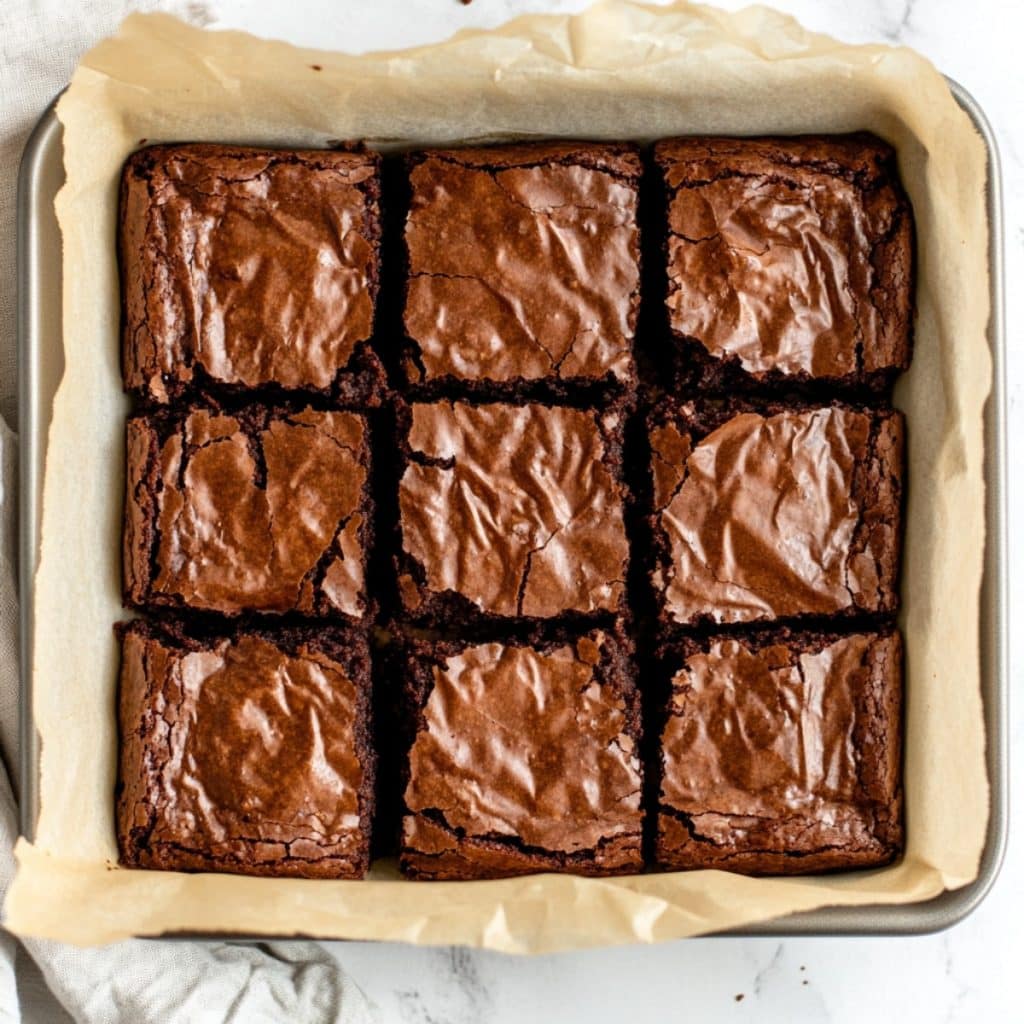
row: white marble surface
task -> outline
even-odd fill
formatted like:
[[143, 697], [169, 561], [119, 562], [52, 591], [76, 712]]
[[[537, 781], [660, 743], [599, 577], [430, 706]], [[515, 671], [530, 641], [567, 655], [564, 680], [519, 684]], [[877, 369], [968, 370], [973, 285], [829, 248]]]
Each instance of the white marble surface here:
[[[704, 1020], [836, 1022], [885, 1021], [1024, 1021], [1016, 973], [1024, 961], [1024, 833], [1018, 828], [1012, 836], [1008, 858], [993, 892], [974, 916], [942, 935], [910, 939], [707, 939], [644, 947], [520, 959], [460, 950], [432, 950], [363, 944], [333, 944], [336, 954], [380, 1007], [382, 1021], [415, 1024], [520, 1024], [524, 1021], [592, 1022]], [[918, 49], [974, 93], [994, 124], [1002, 152], [1006, 202], [1009, 339], [1010, 478], [1020, 481], [1024, 448], [1013, 444], [1020, 434], [1024, 388], [1024, 353], [1019, 342], [1024, 309], [1018, 286], [1024, 275], [1024, 123], [1019, 112], [1024, 90], [1024, 5], [1014, 0], [775, 0], [775, 6], [797, 15], [807, 26], [848, 40], [900, 42]], [[583, 0], [479, 0], [465, 7], [456, 0], [289, 0], [211, 0], [190, 5], [196, 21], [245, 29], [302, 43], [354, 51], [398, 47], [442, 39], [461, 26], [492, 26], [527, 10], [570, 11], [585, 7]], [[1019, 483], [1011, 483], [1011, 608], [1021, 608], [1024, 561], [1013, 537], [1024, 521]], [[1013, 748], [1021, 753], [1023, 701], [1016, 701], [1011, 729]], [[1024, 642], [1017, 633], [1011, 651], [1012, 683], [1018, 683]], [[1012, 789], [1020, 793], [1024, 779], [1019, 755], [1015, 761]], [[737, 8], [745, 5], [722, 0], [721, 6]]]

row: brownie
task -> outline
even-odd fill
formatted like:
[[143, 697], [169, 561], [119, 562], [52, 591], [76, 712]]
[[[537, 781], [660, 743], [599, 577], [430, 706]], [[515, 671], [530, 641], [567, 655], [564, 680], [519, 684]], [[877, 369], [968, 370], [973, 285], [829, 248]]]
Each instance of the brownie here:
[[796, 874], [882, 865], [896, 858], [902, 846], [901, 733], [902, 645], [897, 631], [845, 634], [783, 633], [758, 639], [728, 636], [685, 642], [674, 650], [678, 659], [660, 745], [660, 790], [656, 846], [656, 863], [667, 869], [714, 868], [752, 874]]
[[269, 150], [219, 145], [194, 144], [147, 147], [130, 156], [122, 176], [120, 236], [123, 307], [123, 368], [126, 387], [159, 404], [177, 400], [184, 392], [251, 389], [269, 386], [322, 393], [344, 402], [371, 404], [380, 400], [384, 372], [370, 346], [379, 268], [379, 158], [370, 152]]
[[897, 577], [900, 553], [904, 426], [901, 413], [835, 404], [825, 406], [765, 405], [757, 409], [737, 403], [667, 403], [653, 412], [648, 423], [652, 455], [654, 562], [651, 575], [663, 627], [732, 623], [770, 622], [812, 616], [834, 617], [891, 614], [898, 606]]
[[541, 404], [479, 404], [443, 401], [432, 404], [417, 403], [400, 410], [405, 463], [399, 486], [399, 535], [396, 559], [400, 598], [406, 613], [416, 621], [437, 626], [462, 626], [471, 622], [536, 624], [545, 621], [592, 621], [624, 610], [628, 547], [623, 520], [625, 488], [621, 478], [621, 433], [625, 410], [618, 404], [599, 411]]
[[411, 643], [404, 675], [417, 730], [407, 761], [400, 862], [404, 875], [420, 879], [469, 879], [502, 877], [544, 871], [606, 876], [641, 871], [641, 836], [642, 826], [639, 698], [624, 641], [611, 633], [596, 631], [573, 640], [534, 645], [492, 643], [470, 646], [447, 643]]
[[407, 345], [404, 360], [406, 376], [416, 398], [473, 394], [493, 398], [524, 396], [525, 385], [544, 385], [549, 393], [563, 397], [581, 385], [614, 391], [633, 386], [635, 379], [632, 344], [639, 303], [640, 253], [637, 207], [641, 161], [634, 145], [560, 142], [418, 152], [408, 159], [409, 208], [404, 231], [407, 271], [404, 323]]
[[882, 388], [910, 364], [912, 324], [912, 212], [899, 182], [893, 149], [875, 137], [864, 133], [846, 136], [743, 139], [735, 138], [688, 138], [661, 141], [654, 149], [667, 194], [667, 300], [669, 325], [680, 347], [685, 381], [692, 387], [729, 391], [746, 386], [819, 383], [847, 387]]
[[374, 800], [374, 760], [370, 730], [370, 664], [365, 637], [333, 629], [287, 629], [269, 633], [244, 629], [230, 635], [198, 637], [138, 620], [121, 625], [122, 657], [120, 684], [120, 764], [117, 791], [117, 834], [121, 863], [128, 867], [318, 878], [360, 878], [368, 867]]
[[311, 616], [335, 616], [355, 621], [369, 620], [372, 610], [366, 593], [365, 568], [372, 527], [367, 424], [357, 413], [313, 410], [290, 411], [254, 406], [230, 413], [197, 407], [131, 417], [127, 425], [127, 477], [123, 566], [125, 603], [141, 609], [173, 608], [235, 616], [245, 612], [274, 613], [296, 612]]

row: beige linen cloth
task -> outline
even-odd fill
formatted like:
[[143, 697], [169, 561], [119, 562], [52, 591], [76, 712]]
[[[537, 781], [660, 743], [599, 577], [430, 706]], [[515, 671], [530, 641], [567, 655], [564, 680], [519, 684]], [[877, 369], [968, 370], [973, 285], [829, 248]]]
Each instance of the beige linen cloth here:
[[[372, 1019], [366, 998], [319, 944], [307, 942], [259, 943], [132, 941], [86, 950], [57, 943], [28, 940], [24, 945], [0, 928], [0, 1024], [18, 1021], [60, 1022], [70, 1020], [92, 1024], [187, 1024], [301, 1022], [308, 1024], [364, 1024]], [[93, 0], [86, 4], [69, 4], [62, 0], [1, 0], [0, 5], [0, 415], [0, 589], [0, 739], [4, 761], [0, 768], [0, 905], [14, 872], [13, 845], [18, 833], [16, 803], [18, 684], [16, 561], [17, 505], [17, 438], [8, 425], [16, 417], [15, 292], [15, 211], [17, 168], [29, 132], [45, 106], [67, 82], [80, 55], [132, 10], [157, 8], [193, 18], [210, 9], [196, 3], [116, 0]]]

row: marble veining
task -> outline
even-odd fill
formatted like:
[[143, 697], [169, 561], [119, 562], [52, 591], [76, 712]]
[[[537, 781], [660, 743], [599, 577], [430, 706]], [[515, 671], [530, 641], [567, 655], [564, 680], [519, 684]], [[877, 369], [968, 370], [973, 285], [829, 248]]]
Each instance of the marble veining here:
[[898, 18], [892, 27], [887, 27], [882, 30], [882, 36], [887, 40], [896, 43], [902, 42], [902, 35], [908, 31], [909, 29], [914, 7], [914, 0], [904, 0]]

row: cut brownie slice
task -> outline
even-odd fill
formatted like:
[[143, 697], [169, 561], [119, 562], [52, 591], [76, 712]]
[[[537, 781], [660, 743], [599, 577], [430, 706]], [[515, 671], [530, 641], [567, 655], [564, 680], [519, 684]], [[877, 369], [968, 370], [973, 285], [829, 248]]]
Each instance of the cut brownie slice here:
[[872, 135], [762, 139], [700, 138], [665, 140], [655, 147], [655, 158], [666, 183], [668, 207], [667, 300], [670, 327], [682, 347], [682, 360], [690, 386], [731, 389], [757, 384], [825, 382], [837, 385], [881, 388], [910, 363], [912, 305], [912, 213], [898, 180], [894, 151]]
[[624, 486], [620, 474], [623, 409], [614, 405], [600, 412], [537, 404], [473, 404], [441, 402], [415, 405], [402, 411], [406, 466], [399, 485], [400, 538], [397, 562], [400, 596], [406, 612], [418, 621], [440, 626], [476, 619], [528, 621], [607, 618], [624, 609], [628, 546], [623, 523]]
[[384, 380], [381, 366], [368, 343], [373, 327], [379, 257], [379, 157], [369, 152], [263, 150], [230, 146], [194, 144], [150, 147], [136, 152], [127, 163], [122, 177], [120, 246], [124, 310], [123, 365], [126, 387], [160, 403], [178, 399], [184, 391], [276, 387], [319, 392], [348, 403], [377, 403]]
[[652, 452], [655, 560], [651, 576], [664, 626], [758, 622], [804, 617], [892, 613], [898, 606], [897, 580], [901, 535], [901, 492], [904, 426], [899, 412], [863, 410], [841, 405], [821, 407], [764, 406], [758, 411], [734, 405], [666, 403], [652, 414], [649, 424]]
[[409, 159], [410, 206], [404, 230], [408, 273], [404, 322], [407, 337], [406, 374], [418, 398], [434, 397], [450, 386], [488, 397], [519, 397], [525, 384], [546, 384], [548, 393], [564, 397], [574, 386], [589, 385], [618, 391], [635, 383], [632, 343], [639, 302], [640, 256], [637, 204], [641, 163], [635, 146], [588, 143], [548, 143], [414, 153]]
[[668, 869], [715, 868], [753, 874], [793, 874], [882, 865], [896, 857], [902, 846], [901, 728], [902, 648], [898, 632], [833, 635], [781, 632], [777, 636], [686, 641], [673, 652], [682, 661], [675, 675], [660, 750], [660, 798], [656, 847], [657, 864]]
[[407, 764], [401, 862], [405, 875], [425, 879], [494, 878], [546, 870], [598, 876], [641, 871], [642, 771], [639, 758], [640, 710], [631, 665], [622, 641], [605, 632], [594, 632], [571, 642], [526, 646], [489, 643], [476, 646], [412, 643], [404, 670], [417, 725]]
[[136, 621], [121, 626], [120, 768], [117, 792], [117, 831], [121, 863], [129, 867], [321, 878], [361, 878], [368, 866], [374, 799], [374, 760], [370, 731], [370, 667], [365, 638], [331, 629], [283, 630], [270, 634], [245, 630], [231, 636], [198, 637]]
[[201, 409], [129, 418], [123, 567], [126, 603], [139, 608], [168, 607], [236, 615], [245, 612], [296, 613], [364, 620], [370, 615], [365, 583], [366, 553], [371, 540], [372, 510], [368, 487], [369, 457], [366, 420], [354, 413], [305, 410], [294, 413], [254, 406], [230, 414]]

